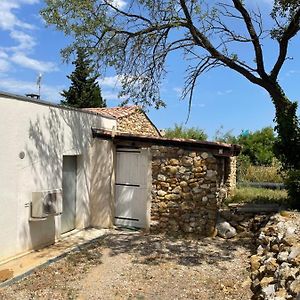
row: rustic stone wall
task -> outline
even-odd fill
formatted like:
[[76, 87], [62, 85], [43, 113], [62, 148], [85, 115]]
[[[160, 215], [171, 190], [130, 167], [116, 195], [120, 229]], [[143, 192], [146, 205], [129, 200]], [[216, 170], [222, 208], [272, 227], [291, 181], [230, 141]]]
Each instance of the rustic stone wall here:
[[226, 173], [227, 173], [226, 186], [227, 186], [228, 196], [229, 196], [233, 195], [236, 188], [236, 182], [237, 164], [237, 157], [235, 156], [228, 158], [227, 165], [228, 163], [227, 167], [228, 169]]
[[276, 299], [280, 300], [289, 299], [300, 299], [300, 213], [284, 212], [280, 214], [274, 215], [262, 230], [258, 238], [258, 246], [256, 254], [251, 257], [251, 268], [252, 290], [254, 294], [254, 299]]
[[151, 214], [151, 230], [168, 232], [176, 234], [184, 234], [189, 233], [204, 236], [214, 235], [218, 209], [224, 192], [219, 186], [217, 173], [218, 167], [218, 160], [210, 153], [198, 151], [186, 150], [170, 147], [152, 146], [152, 172], [153, 182]]
[[117, 130], [121, 132], [131, 133], [132, 134], [136, 134], [159, 137], [160, 136], [158, 131], [145, 115], [143, 112], [137, 109], [135, 112], [129, 115], [119, 118], [118, 117], [117, 124]]

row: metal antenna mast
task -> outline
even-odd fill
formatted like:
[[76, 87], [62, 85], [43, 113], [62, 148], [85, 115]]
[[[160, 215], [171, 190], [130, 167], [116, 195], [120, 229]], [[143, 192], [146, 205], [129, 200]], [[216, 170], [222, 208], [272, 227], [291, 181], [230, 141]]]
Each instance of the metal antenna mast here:
[[37, 78], [38, 93], [38, 96], [40, 100], [41, 94], [41, 85], [42, 75], [40, 72]]

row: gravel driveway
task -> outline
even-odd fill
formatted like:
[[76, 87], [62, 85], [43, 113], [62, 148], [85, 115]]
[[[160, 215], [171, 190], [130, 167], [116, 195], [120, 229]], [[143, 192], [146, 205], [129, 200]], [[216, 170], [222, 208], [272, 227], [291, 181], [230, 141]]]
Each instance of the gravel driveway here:
[[82, 246], [79, 251], [71, 253], [61, 260], [45, 268], [42, 268], [18, 283], [0, 290], [0, 299], [107, 299], [151, 299], [155, 300], [168, 299], [251, 299], [250, 285], [248, 267], [252, 244], [251, 239], [243, 238], [228, 241], [218, 238], [207, 238], [200, 240], [177, 239], [158, 235], [149, 235], [137, 232], [113, 231], [88, 245]]

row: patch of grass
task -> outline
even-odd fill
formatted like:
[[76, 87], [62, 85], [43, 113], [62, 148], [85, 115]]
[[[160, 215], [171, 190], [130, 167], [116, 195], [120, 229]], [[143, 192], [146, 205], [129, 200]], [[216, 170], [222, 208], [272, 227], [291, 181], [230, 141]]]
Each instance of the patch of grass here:
[[260, 188], [246, 187], [243, 187], [236, 189], [235, 195], [230, 197], [226, 200], [225, 204], [232, 203], [259, 203], [263, 204], [268, 203], [273, 203], [284, 204], [288, 205], [289, 200], [288, 199], [288, 195], [286, 190], [275, 190]]

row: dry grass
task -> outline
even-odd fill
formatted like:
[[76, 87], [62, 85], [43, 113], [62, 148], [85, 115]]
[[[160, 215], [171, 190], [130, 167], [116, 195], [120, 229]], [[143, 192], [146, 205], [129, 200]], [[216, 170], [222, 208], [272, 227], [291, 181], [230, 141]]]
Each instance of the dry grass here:
[[282, 183], [283, 179], [281, 175], [279, 174], [279, 170], [278, 166], [272, 166], [268, 167], [264, 166], [256, 166], [250, 165], [245, 171], [245, 172], [242, 176], [241, 181], [258, 182], [265, 182]]
[[269, 203], [288, 204], [288, 198], [287, 191], [285, 190], [275, 190], [260, 188], [246, 187], [242, 187], [237, 189], [235, 195], [229, 198], [226, 202], [227, 203], [241, 203], [239, 202], [248, 203]]

